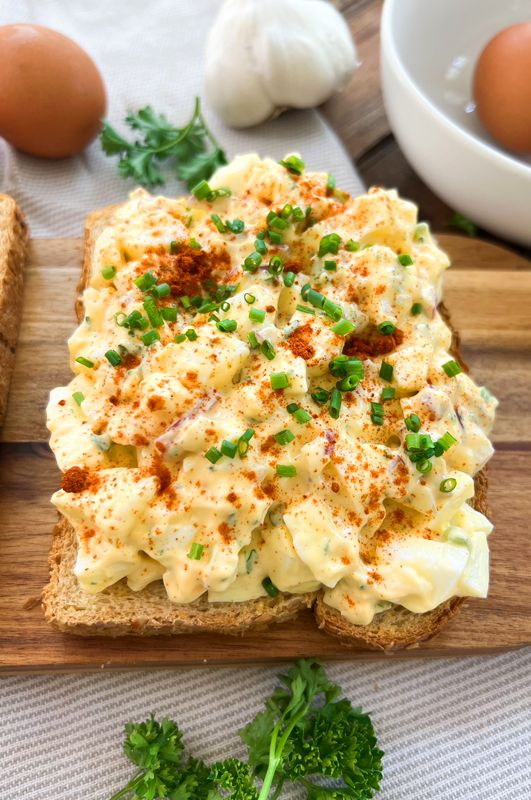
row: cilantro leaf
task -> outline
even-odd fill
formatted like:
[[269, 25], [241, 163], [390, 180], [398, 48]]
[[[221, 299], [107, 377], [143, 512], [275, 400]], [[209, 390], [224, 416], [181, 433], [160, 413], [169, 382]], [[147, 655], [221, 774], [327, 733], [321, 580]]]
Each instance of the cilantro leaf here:
[[108, 122], [104, 121], [100, 137], [102, 149], [109, 156], [121, 156], [118, 165], [119, 174], [125, 178], [133, 178], [136, 182], [148, 186], [160, 185], [164, 183], [163, 174], [159, 166], [161, 162], [172, 160], [175, 173], [179, 179], [186, 181], [190, 189], [201, 180], [207, 180], [219, 166], [227, 163], [226, 157], [208, 128], [201, 111], [200, 100], [196, 97], [193, 113], [187, 124], [180, 129], [168, 121], [165, 115], [156, 113], [151, 106], [147, 106], [134, 113], [129, 111], [124, 122], [141, 138], [130, 142], [118, 133]]

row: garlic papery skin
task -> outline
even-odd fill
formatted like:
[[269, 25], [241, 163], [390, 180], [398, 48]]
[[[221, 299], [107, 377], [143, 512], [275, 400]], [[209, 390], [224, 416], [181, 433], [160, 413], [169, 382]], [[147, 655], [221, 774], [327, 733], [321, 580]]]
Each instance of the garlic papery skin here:
[[231, 127], [246, 127], [258, 124], [288, 108], [308, 108], [321, 104], [340, 86], [358, 65], [355, 46], [346, 22], [338, 11], [325, 0], [226, 0], [210, 31], [206, 49], [204, 91], [206, 102]]

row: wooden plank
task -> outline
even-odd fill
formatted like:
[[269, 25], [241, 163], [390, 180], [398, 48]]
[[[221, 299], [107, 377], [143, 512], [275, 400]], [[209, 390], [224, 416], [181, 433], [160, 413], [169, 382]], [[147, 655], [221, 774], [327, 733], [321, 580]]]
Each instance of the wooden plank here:
[[[44, 621], [38, 600], [42, 588], [47, 579], [47, 554], [56, 514], [48, 498], [57, 485], [58, 471], [51, 453], [44, 445], [4, 445], [0, 449], [0, 471], [6, 476], [0, 495], [0, 518], [2, 522], [0, 545], [0, 667], [4, 670], [25, 669], [108, 668], [210, 663], [244, 663], [262, 661], [280, 661], [300, 657], [318, 656], [329, 659], [383, 657], [362, 649], [348, 650], [316, 628], [310, 613], [303, 614], [297, 621], [238, 638], [215, 635], [191, 635], [148, 639], [132, 638], [109, 639], [101, 637], [88, 639], [56, 633]], [[531, 619], [528, 613], [531, 591], [526, 568], [531, 558], [531, 540], [527, 533], [527, 520], [531, 515], [531, 495], [527, 490], [527, 477], [531, 468], [531, 451], [498, 452], [490, 467], [491, 489], [490, 498], [497, 530], [492, 539], [492, 589], [488, 601], [468, 601], [461, 615], [435, 639], [420, 646], [387, 657], [407, 657], [420, 654], [430, 656], [475, 654], [520, 646], [531, 641]]]
[[334, 95], [321, 109], [324, 115], [333, 128], [339, 133], [350, 155], [355, 159], [389, 133], [389, 125], [384, 111], [380, 86], [379, 61], [379, 30], [382, 0], [357, 0], [351, 3], [343, 2], [340, 6], [354, 38], [361, 64], [351, 77], [345, 87]]

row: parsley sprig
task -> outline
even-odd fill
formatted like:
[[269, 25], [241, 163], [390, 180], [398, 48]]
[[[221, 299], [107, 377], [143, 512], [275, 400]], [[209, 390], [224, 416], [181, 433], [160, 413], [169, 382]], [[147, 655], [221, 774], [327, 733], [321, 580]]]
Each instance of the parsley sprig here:
[[369, 800], [379, 788], [382, 775], [382, 751], [378, 748], [371, 720], [360, 708], [354, 708], [347, 698], [339, 699], [341, 689], [331, 682], [319, 662], [300, 660], [284, 675], [279, 676], [280, 684], [266, 702], [265, 708], [239, 733], [248, 750], [248, 761], [230, 758], [209, 767], [194, 758], [184, 759], [182, 735], [176, 724], [170, 720], [156, 721], [153, 717], [143, 723], [126, 725], [125, 754], [140, 770], [111, 800], [274, 800], [278, 799], [286, 782], [305, 788], [307, 800]]
[[200, 98], [196, 97], [192, 117], [184, 127], [178, 128], [171, 124], [163, 114], [157, 114], [149, 105], [135, 113], [129, 112], [125, 120], [128, 126], [142, 138], [129, 141], [118, 133], [108, 122], [104, 121], [100, 139], [103, 151], [110, 156], [119, 155], [118, 171], [123, 178], [133, 177], [138, 183], [148, 186], [163, 185], [164, 179], [159, 164], [164, 161], [173, 160], [173, 168], [178, 179], [185, 181], [190, 189], [202, 180], [208, 180], [217, 168], [227, 163], [225, 154], [209, 129], [202, 114]]

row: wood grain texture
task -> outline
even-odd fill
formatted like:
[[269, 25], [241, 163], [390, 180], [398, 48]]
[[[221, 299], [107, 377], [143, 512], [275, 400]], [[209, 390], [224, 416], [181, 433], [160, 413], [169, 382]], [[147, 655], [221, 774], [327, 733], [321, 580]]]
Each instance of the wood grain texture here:
[[529, 388], [531, 344], [531, 274], [528, 261], [490, 244], [451, 236], [440, 238], [457, 266], [448, 273], [446, 299], [456, 326], [462, 333], [464, 354], [478, 382], [484, 382], [500, 397], [501, 405], [494, 434], [498, 450], [489, 468], [491, 509], [496, 528], [492, 541], [492, 582], [489, 600], [467, 601], [464, 611], [432, 641], [392, 655], [345, 649], [335, 640], [317, 630], [311, 614], [303, 614], [296, 621], [238, 639], [212, 635], [191, 635], [150, 639], [82, 639], [53, 631], [44, 621], [38, 597], [47, 579], [47, 557], [56, 513], [48, 499], [59, 483], [59, 473], [48, 447], [43, 415], [49, 388], [70, 378], [65, 343], [74, 326], [73, 304], [81, 257], [81, 243], [73, 239], [34, 241], [28, 273], [21, 335], [0, 456], [0, 669], [4, 672], [24, 670], [73, 670], [80, 669], [161, 667], [179, 664], [212, 664], [278, 661], [313, 655], [331, 659], [384, 658], [473, 654], [492, 652], [531, 643], [529, 565], [531, 559], [529, 475], [531, 471], [531, 433], [527, 400]]

